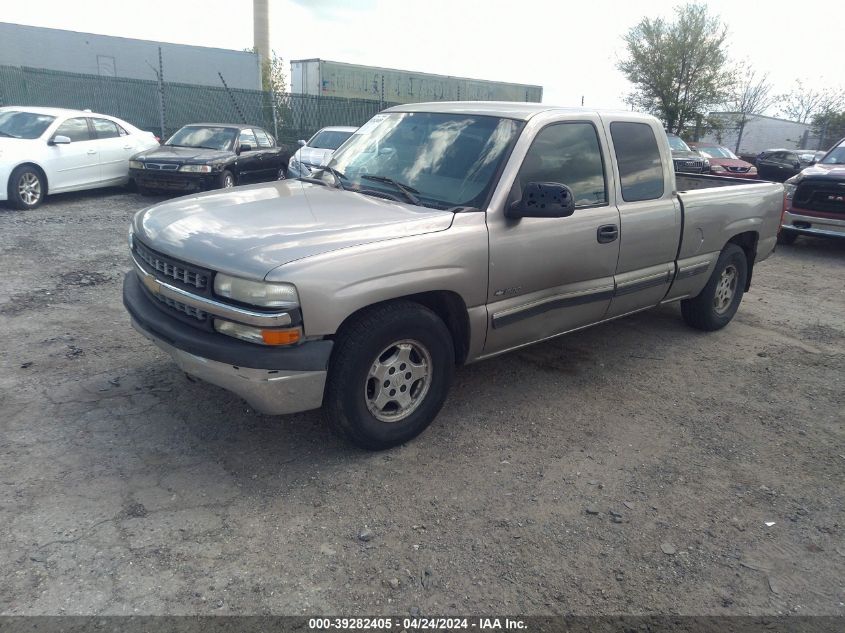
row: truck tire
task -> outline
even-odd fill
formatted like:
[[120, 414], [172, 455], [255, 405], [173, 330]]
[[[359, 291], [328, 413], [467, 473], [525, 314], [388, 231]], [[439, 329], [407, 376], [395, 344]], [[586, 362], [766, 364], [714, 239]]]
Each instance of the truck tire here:
[[439, 412], [446, 398], [454, 372], [455, 358], [451, 334], [441, 319], [427, 307], [408, 301], [400, 301], [377, 306], [363, 312], [339, 332], [330, 364], [324, 401], [325, 414], [334, 430], [358, 446], [368, 450], [381, 450], [407, 442], [426, 429]]
[[777, 244], [793, 245], [799, 236], [800, 235], [796, 232], [788, 230], [781, 230], [777, 237]]
[[34, 209], [43, 202], [46, 192], [46, 182], [40, 171], [31, 165], [22, 165], [13, 170], [9, 178], [7, 192], [9, 205], [16, 209]]
[[745, 253], [737, 244], [728, 243], [721, 253], [715, 268], [707, 284], [697, 297], [681, 301], [681, 312], [686, 323], [694, 328], [706, 331], [714, 331], [722, 328], [730, 322], [738, 308], [743, 296], [748, 272], [748, 265]]

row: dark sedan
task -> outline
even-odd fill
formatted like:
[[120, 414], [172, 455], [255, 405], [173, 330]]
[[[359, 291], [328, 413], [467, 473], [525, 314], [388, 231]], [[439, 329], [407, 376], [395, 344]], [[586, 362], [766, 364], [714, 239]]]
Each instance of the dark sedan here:
[[762, 151], [758, 156], [756, 162], [759, 178], [772, 181], [782, 182], [797, 174], [809, 164], [801, 161], [801, 155], [808, 153], [804, 150], [776, 149]]
[[246, 125], [215, 124], [192, 124], [183, 127], [161, 146], [137, 154], [130, 159], [130, 175], [141, 193], [156, 191], [173, 191], [184, 192], [232, 187], [239, 184], [280, 179], [285, 179], [289, 156], [287, 151], [277, 145], [273, 137], [260, 127]]

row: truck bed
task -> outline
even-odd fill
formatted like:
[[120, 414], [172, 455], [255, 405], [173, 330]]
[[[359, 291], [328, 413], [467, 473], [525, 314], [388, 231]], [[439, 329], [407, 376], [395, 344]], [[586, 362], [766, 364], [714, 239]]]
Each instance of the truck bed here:
[[677, 196], [682, 206], [684, 219], [678, 260], [706, 253], [720, 251], [729, 238], [743, 232], [756, 233], [761, 237], [757, 246], [757, 261], [761, 260], [770, 254], [774, 247], [783, 207], [783, 184], [773, 182], [706, 175], [676, 174]]

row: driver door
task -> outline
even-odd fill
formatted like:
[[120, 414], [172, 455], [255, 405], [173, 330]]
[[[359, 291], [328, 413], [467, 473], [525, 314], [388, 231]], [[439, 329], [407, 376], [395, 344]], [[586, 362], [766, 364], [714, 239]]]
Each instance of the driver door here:
[[572, 189], [576, 207], [574, 214], [563, 218], [506, 218], [502, 207], [488, 212], [490, 254], [488, 300], [489, 324], [484, 355], [499, 352], [599, 321], [605, 316], [613, 296], [614, 279], [619, 251], [619, 214], [615, 205], [610, 204], [608, 179], [604, 168], [609, 156], [600, 121], [596, 115], [584, 114], [562, 120], [542, 122], [549, 117], [537, 116], [531, 123], [541, 126], [524, 156], [505, 205], [517, 199], [528, 182], [554, 182], [567, 185]]

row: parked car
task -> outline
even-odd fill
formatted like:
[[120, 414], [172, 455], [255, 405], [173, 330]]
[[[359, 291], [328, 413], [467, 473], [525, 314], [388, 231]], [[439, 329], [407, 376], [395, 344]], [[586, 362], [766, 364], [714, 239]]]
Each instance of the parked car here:
[[842, 139], [814, 165], [804, 169], [797, 175], [790, 178], [785, 182], [786, 205], [779, 242], [791, 244], [801, 235], [824, 237], [845, 238], [845, 139]]
[[327, 164], [335, 150], [339, 148], [358, 128], [341, 126], [324, 127], [316, 133], [307, 141], [299, 140], [300, 147], [291, 158], [288, 165], [288, 176], [292, 178], [311, 175], [314, 170]]
[[411, 440], [430, 424], [446, 399], [455, 365], [483, 359], [657, 305], [679, 300], [687, 324], [709, 332], [729, 324], [750, 284], [753, 267], [773, 252], [783, 206], [782, 184], [674, 173], [668, 142], [657, 118], [632, 112], [599, 112], [524, 103], [439, 103], [398, 105], [371, 118], [312, 178], [251, 186], [222, 194], [205, 194], [158, 204], [136, 214], [129, 230], [133, 269], [125, 277], [123, 299], [134, 326], [173, 358], [186, 373], [234, 391], [263, 413], [281, 414], [323, 407], [331, 424], [364, 449], [381, 449]]
[[757, 178], [757, 168], [753, 165], [745, 161], [738, 158], [732, 151], [725, 147], [716, 144], [701, 142], [690, 142], [689, 147], [704, 157], [708, 159], [710, 166], [710, 173], [716, 175], [744, 178]]
[[127, 184], [129, 176], [129, 157], [136, 152], [159, 145], [153, 134], [139, 129], [122, 119], [88, 111], [40, 107], [8, 106], [0, 108], [0, 200], [18, 209], [36, 208], [50, 194]]
[[678, 136], [674, 134], [666, 134], [671, 149], [674, 168], [674, 171], [678, 173], [698, 173], [696, 174], [708, 173], [710, 166], [709, 160], [703, 157], [694, 151]]
[[248, 125], [198, 123], [183, 126], [161, 146], [134, 155], [130, 161], [130, 174], [142, 194], [157, 191], [176, 191], [183, 192], [227, 188], [251, 182], [286, 179], [288, 153], [276, 144], [275, 139], [260, 127]]
[[804, 167], [799, 157], [799, 150], [781, 149], [764, 150], [758, 155], [756, 163], [759, 177], [765, 180], [780, 182], [784, 181], [800, 172]]

